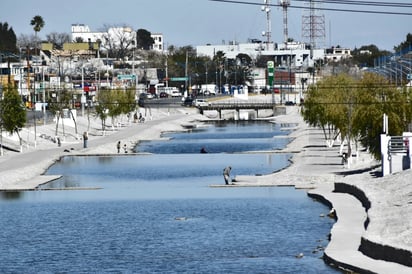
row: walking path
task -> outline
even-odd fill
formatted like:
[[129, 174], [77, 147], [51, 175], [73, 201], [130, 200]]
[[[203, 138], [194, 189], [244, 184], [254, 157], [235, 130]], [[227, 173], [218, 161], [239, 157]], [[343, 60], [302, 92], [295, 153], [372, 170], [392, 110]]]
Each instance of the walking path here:
[[[275, 121], [279, 123], [297, 124], [291, 136], [293, 140], [281, 153], [291, 153], [293, 156], [289, 167], [277, 173], [261, 176], [237, 176], [234, 187], [247, 186], [282, 185], [292, 185], [297, 188], [309, 188], [309, 195], [321, 199], [336, 209], [337, 221], [331, 232], [331, 240], [325, 251], [325, 260], [343, 268], [366, 273], [412, 273], [411, 253], [412, 247], [412, 184], [409, 183], [412, 173], [408, 171], [382, 178], [374, 178], [371, 167], [377, 164], [365, 154], [360, 153], [349, 169], [342, 165], [338, 147], [326, 148], [322, 131], [307, 126], [300, 117], [298, 107], [288, 107], [287, 115], [275, 117]], [[116, 143], [120, 141], [130, 149], [139, 141], [160, 138], [161, 132], [183, 130], [182, 125], [194, 125], [204, 118], [195, 109], [178, 108], [169, 110], [165, 109], [152, 110], [152, 114], [144, 124], [124, 122], [124, 126], [106, 132], [104, 136], [100, 130], [101, 126], [99, 121], [92, 120], [89, 130], [89, 137], [87, 148], [83, 148], [83, 141], [73, 134], [68, 133], [60, 146], [47, 139], [39, 139], [35, 147], [24, 147], [23, 153], [7, 151], [0, 158], [0, 189], [9, 191], [33, 189], [38, 185], [56, 178], [42, 175], [48, 167], [65, 155], [117, 155]], [[55, 125], [42, 125], [37, 128], [37, 135], [54, 133]], [[78, 123], [78, 132], [86, 131], [88, 122], [80, 117]], [[358, 251], [360, 246], [370, 256], [400, 262], [396, 263], [373, 259]], [[338, 188], [343, 192], [351, 192], [352, 195], [334, 192]], [[363, 225], [369, 220], [366, 231]]]

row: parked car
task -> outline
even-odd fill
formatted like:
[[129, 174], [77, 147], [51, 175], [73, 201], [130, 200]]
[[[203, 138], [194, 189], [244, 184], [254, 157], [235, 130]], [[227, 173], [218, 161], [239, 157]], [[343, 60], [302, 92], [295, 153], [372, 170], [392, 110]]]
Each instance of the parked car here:
[[171, 94], [172, 97], [181, 97], [182, 96], [181, 92], [177, 90], [173, 90]]
[[202, 99], [196, 99], [193, 101], [193, 105], [196, 107], [198, 107], [207, 106], [211, 104], [206, 101], [208, 100]]
[[293, 106], [296, 104], [292, 101], [286, 101], [285, 104], [285, 106]]
[[138, 101], [138, 106], [140, 107], [144, 107], [145, 105], [145, 99], [143, 98], [139, 98]]
[[152, 93], [147, 93], [147, 97], [145, 98], [150, 99], [156, 98], [156, 95]]
[[185, 107], [192, 106], [193, 106], [193, 98], [189, 97], [185, 97], [183, 103], [182, 101], [182, 106], [187, 106]]
[[168, 98], [169, 95], [165, 92], [161, 92], [159, 95], [160, 98]]

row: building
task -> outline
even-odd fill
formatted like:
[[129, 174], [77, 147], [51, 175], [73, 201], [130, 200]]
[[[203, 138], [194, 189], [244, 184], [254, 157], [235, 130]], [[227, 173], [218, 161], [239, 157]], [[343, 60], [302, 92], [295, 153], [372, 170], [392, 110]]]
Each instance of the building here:
[[153, 50], [157, 51], [162, 52], [164, 51], [163, 34], [159, 33], [152, 33], [151, 36], [153, 38], [154, 42], [153, 46]]
[[[91, 32], [89, 26], [82, 24], [72, 24], [71, 28], [72, 38], [73, 42], [79, 41], [88, 42], [101, 42], [101, 49], [110, 48], [110, 46], [106, 44], [108, 40], [115, 45], [119, 45], [123, 41], [127, 40], [132, 41], [136, 44], [136, 32], [130, 27], [125, 26], [121, 27], [110, 27], [107, 31], [103, 32]], [[163, 43], [163, 34], [159, 33], [152, 33], [151, 36], [154, 39], [153, 50], [163, 52], [164, 48]]]
[[338, 62], [352, 57], [351, 52], [351, 50], [347, 48], [335, 47], [333, 47], [329, 49], [326, 49], [325, 60], [327, 61]]
[[205, 45], [196, 47], [198, 57], [199, 56], [207, 56], [211, 58], [219, 51], [223, 52], [228, 59], [235, 59], [240, 54], [248, 54], [251, 58], [256, 60], [260, 56], [273, 56], [273, 60], [281, 67], [294, 67], [292, 68], [310, 67], [314, 66], [315, 60], [323, 60], [325, 55], [324, 50], [322, 49], [311, 49], [306, 44], [297, 42], [291, 42], [279, 44], [270, 43], [269, 46], [268, 45], [259, 41], [252, 40], [247, 43], [230, 42], [229, 44], [217, 45]]

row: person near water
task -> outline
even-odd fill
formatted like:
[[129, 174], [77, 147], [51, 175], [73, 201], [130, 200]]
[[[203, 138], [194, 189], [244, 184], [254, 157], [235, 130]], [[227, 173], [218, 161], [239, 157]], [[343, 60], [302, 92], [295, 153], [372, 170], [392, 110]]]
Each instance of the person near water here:
[[120, 153], [121, 146], [121, 142], [119, 141], [118, 140], [117, 147], [117, 153]]
[[227, 184], [228, 186], [230, 179], [231, 166], [228, 166], [224, 168], [223, 171], [223, 175], [225, 182], [226, 186]]

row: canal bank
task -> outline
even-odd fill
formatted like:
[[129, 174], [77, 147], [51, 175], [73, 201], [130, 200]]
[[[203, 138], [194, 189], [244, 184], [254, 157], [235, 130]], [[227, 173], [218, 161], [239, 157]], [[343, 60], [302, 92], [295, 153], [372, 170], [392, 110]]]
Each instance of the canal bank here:
[[[407, 172], [381, 179], [373, 177], [373, 168], [376, 164], [366, 155], [359, 155], [357, 162], [349, 171], [342, 166], [337, 148], [326, 148], [321, 130], [308, 127], [301, 119], [298, 107], [289, 107], [287, 115], [276, 117], [273, 122], [295, 124], [295, 129], [291, 135], [295, 139], [282, 151], [293, 153], [291, 166], [277, 173], [263, 176], [240, 176], [236, 178], [238, 186], [293, 185], [298, 188], [308, 188], [312, 194], [324, 198], [336, 209], [338, 220], [332, 231], [331, 242], [325, 252], [327, 259], [338, 266], [356, 271], [378, 273], [410, 273], [411, 268], [401, 264], [407, 262], [411, 247], [411, 221], [410, 199], [411, 187], [407, 184], [395, 184], [400, 181], [406, 181], [412, 175]], [[152, 115], [145, 124], [126, 122], [103, 133], [100, 129], [101, 125], [94, 121], [89, 132], [88, 147], [84, 148], [83, 140], [73, 134], [68, 134], [60, 145], [45, 139], [39, 140], [36, 147], [24, 149], [22, 153], [9, 152], [0, 159], [0, 188], [6, 191], [32, 189], [41, 183], [42, 177], [45, 182], [51, 179], [40, 176], [57, 160], [66, 155], [117, 155], [116, 145], [118, 141], [130, 148], [139, 141], [160, 138], [161, 132], [183, 130], [189, 125], [197, 125], [204, 117], [191, 108], [182, 108], [169, 113], [161, 110], [152, 110]], [[389, 247], [393, 249], [385, 249], [380, 253], [391, 253], [398, 257], [393, 250], [399, 250], [407, 254], [404, 261], [394, 263], [365, 256], [357, 250], [362, 241], [366, 243], [371, 242], [383, 247]], [[349, 185], [353, 185], [362, 190], [372, 203], [367, 213], [358, 200], [347, 194], [334, 195], [335, 182], [342, 182]], [[54, 131], [54, 125], [37, 127], [38, 133], [49, 134]], [[88, 128], [88, 120], [79, 119], [79, 133]], [[364, 230], [364, 223], [368, 219], [368, 228]], [[359, 209], [356, 214], [348, 209]], [[341, 233], [340, 232], [353, 232], [357, 235]], [[339, 204], [347, 205], [347, 209]], [[384, 193], [390, 190], [390, 195]], [[381, 264], [386, 266], [377, 268]]]

